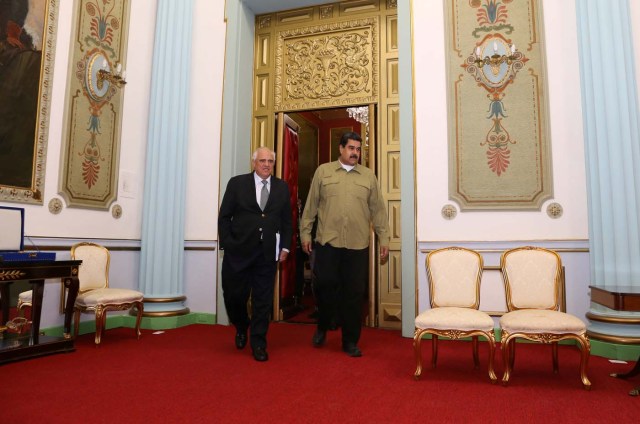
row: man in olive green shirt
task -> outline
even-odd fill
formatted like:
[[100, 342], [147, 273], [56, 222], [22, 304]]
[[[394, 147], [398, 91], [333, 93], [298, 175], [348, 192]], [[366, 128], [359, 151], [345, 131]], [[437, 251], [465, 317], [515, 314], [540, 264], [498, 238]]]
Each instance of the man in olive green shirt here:
[[[358, 164], [361, 153], [362, 140], [359, 134], [349, 131], [341, 137], [339, 149], [340, 153], [338, 161], [322, 164], [315, 172], [300, 225], [302, 248], [308, 254], [315, 250], [314, 272], [318, 291], [318, 326], [313, 338], [313, 346], [320, 347], [326, 343], [326, 332], [330, 325], [335, 300], [333, 293], [337, 293], [337, 307], [342, 326], [342, 348], [349, 356], [358, 357], [363, 355], [357, 345], [360, 337], [362, 301], [366, 285], [368, 266], [368, 254], [371, 225], [379, 238], [381, 260], [385, 260], [388, 254], [389, 230], [386, 208], [375, 174], [368, 168]], [[312, 248], [311, 231], [316, 218], [318, 219], [315, 242]]]

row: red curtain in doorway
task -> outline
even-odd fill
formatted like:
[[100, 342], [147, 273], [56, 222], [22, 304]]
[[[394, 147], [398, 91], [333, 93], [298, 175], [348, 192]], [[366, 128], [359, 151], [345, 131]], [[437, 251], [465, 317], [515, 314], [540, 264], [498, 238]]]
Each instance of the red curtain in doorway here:
[[296, 252], [298, 228], [298, 207], [297, 203], [298, 197], [298, 135], [294, 130], [285, 125], [283, 157], [283, 178], [289, 186], [292, 215], [293, 233], [292, 237], [291, 250], [287, 260], [282, 264], [281, 271], [280, 295], [282, 299], [287, 298], [291, 298], [295, 295], [296, 273]]

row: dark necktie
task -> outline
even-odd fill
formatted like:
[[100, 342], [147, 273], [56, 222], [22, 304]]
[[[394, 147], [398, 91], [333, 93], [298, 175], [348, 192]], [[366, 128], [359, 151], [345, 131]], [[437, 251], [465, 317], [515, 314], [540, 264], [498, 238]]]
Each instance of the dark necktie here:
[[260, 207], [263, 212], [266, 206], [269, 195], [269, 192], [267, 187], [268, 181], [267, 179], [263, 180], [262, 181], [263, 186], [261, 190], [260, 201]]

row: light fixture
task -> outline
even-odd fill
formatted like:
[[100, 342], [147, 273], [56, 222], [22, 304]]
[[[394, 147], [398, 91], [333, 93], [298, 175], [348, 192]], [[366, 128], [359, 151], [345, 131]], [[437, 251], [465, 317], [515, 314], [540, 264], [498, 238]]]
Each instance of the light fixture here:
[[516, 50], [515, 44], [510, 44], [509, 53], [508, 55], [502, 55], [498, 53], [498, 43], [493, 40], [493, 55], [481, 57], [481, 47], [477, 45], [475, 52], [475, 58], [474, 62], [478, 68], [487, 65], [489, 66], [495, 75], [499, 72], [499, 66], [504, 63], [511, 66], [511, 63], [519, 58], [520, 54]]
[[103, 61], [101, 69], [97, 73], [97, 86], [99, 90], [101, 90], [105, 81], [112, 84], [118, 88], [122, 88], [126, 83], [125, 76], [126, 78], [126, 72], [122, 70], [122, 66], [119, 62], [116, 66], [116, 69], [114, 73], [111, 72], [108, 63], [106, 59]]
[[368, 106], [361, 106], [357, 107], [351, 107], [346, 109], [348, 113], [349, 117], [364, 125], [368, 126], [368, 118], [369, 118], [368, 114], [369, 110]]

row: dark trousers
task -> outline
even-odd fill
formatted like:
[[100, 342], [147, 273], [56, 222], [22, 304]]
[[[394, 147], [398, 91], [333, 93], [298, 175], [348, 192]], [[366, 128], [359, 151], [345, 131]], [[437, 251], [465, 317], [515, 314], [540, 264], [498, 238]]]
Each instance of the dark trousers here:
[[[223, 259], [221, 275], [224, 301], [228, 316], [231, 322], [236, 328], [238, 332], [243, 332], [250, 328], [250, 342], [252, 349], [259, 347], [266, 348], [267, 344], [266, 339], [273, 303], [274, 287], [274, 280], [277, 264], [272, 258], [266, 259], [262, 249], [256, 249], [255, 253], [246, 256], [229, 254], [225, 252]], [[247, 303], [251, 295], [251, 319], [248, 314]]]
[[323, 245], [317, 244], [314, 248], [315, 256], [314, 271], [318, 292], [318, 310], [319, 314], [318, 329], [326, 331], [330, 326], [332, 318], [336, 316], [335, 312], [337, 307], [338, 316], [341, 320], [343, 345], [350, 344], [357, 344], [361, 333], [362, 301], [366, 286], [368, 262], [368, 248], [357, 250], [342, 248], [335, 248], [329, 244]]

